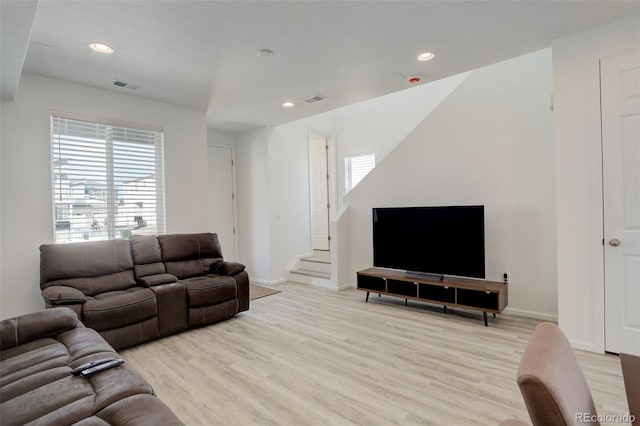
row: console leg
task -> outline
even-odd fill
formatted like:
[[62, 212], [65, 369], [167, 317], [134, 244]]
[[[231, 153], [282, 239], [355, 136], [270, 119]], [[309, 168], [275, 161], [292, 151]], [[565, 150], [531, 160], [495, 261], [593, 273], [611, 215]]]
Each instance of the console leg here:
[[443, 305], [443, 311], [446, 315], [447, 311], [447, 306], [445, 305]]
[[379, 293], [378, 295], [379, 299], [381, 297], [381, 293]]
[[409, 300], [405, 299], [405, 306], [408, 306], [408, 301]]
[[483, 312], [484, 322], [485, 327], [489, 326], [488, 325], [487, 318], [487, 312]]
[[366, 296], [365, 303], [368, 303], [369, 296], [370, 294], [368, 290], [366, 293]]
[[493, 314], [493, 318], [496, 318], [496, 314], [494, 312]]

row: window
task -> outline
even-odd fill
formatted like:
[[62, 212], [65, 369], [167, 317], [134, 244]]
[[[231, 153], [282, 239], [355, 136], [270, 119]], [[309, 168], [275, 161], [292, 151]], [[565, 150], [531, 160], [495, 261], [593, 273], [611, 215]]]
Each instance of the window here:
[[52, 151], [52, 185], [55, 238], [56, 242], [129, 238], [131, 234], [155, 234], [165, 232], [162, 131], [157, 130], [139, 129], [106, 123], [88, 121], [52, 114], [51, 119]]
[[360, 182], [375, 166], [375, 153], [366, 154], [357, 156], [345, 157], [345, 191], [348, 192]]

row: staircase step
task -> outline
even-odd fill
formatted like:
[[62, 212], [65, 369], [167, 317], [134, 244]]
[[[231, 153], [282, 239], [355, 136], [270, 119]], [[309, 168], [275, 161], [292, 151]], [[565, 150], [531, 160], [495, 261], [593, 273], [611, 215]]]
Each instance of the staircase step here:
[[305, 275], [306, 276], [322, 278], [326, 279], [330, 279], [331, 277], [331, 273], [329, 272], [317, 271], [301, 268], [290, 271], [293, 274]]
[[301, 258], [299, 262], [298, 267], [300, 269], [331, 274], [331, 263], [323, 261], [318, 261], [308, 258]]
[[289, 276], [289, 280], [296, 283], [312, 285], [320, 287], [329, 288], [333, 288], [334, 284], [331, 279], [329, 274], [323, 274], [320, 277], [321, 273], [314, 271], [307, 271], [303, 269], [298, 269], [290, 271]]
[[320, 256], [316, 256], [312, 255], [312, 256], [303, 257], [299, 260], [303, 261], [317, 263], [327, 264], [331, 264], [331, 259], [328, 257]]

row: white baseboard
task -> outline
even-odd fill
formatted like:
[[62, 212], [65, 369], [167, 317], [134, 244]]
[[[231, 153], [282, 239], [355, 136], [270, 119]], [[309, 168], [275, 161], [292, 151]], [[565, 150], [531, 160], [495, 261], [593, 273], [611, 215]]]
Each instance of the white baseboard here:
[[515, 308], [507, 307], [503, 312], [507, 314], [518, 316], [543, 320], [552, 322], [557, 323], [558, 319], [557, 315], [554, 315], [543, 313]]
[[590, 352], [603, 354], [604, 352], [605, 351], [599, 350], [591, 343], [573, 340], [574, 339], [569, 339], [570, 344], [574, 349], [586, 351]]
[[336, 291], [337, 290], [339, 291], [344, 290], [350, 288], [356, 288], [350, 283], [345, 283], [337, 285]]

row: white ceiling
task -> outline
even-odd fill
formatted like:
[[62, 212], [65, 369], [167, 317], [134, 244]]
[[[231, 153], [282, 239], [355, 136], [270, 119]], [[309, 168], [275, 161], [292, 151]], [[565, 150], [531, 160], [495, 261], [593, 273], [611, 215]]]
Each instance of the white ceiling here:
[[[640, 1], [283, 1], [50, 1], [38, 1], [23, 69], [28, 72], [207, 111], [208, 126], [222, 130], [237, 131], [261, 125], [276, 125], [407, 88], [406, 77], [418, 75], [428, 82], [549, 46], [552, 40], [595, 26], [640, 13]], [[101, 57], [86, 47], [93, 40], [113, 45], [115, 54]], [[426, 49], [438, 53], [433, 61], [420, 63], [415, 56]], [[113, 86], [114, 79], [142, 86], [137, 91]], [[316, 94], [327, 96], [325, 101], [308, 104], [303, 99]], [[275, 56], [260, 58], [255, 52], [262, 47], [275, 51]], [[286, 111], [280, 106], [285, 99], [297, 103], [293, 111]], [[3, 24], [2, 37], [7, 39], [7, 30]]]

